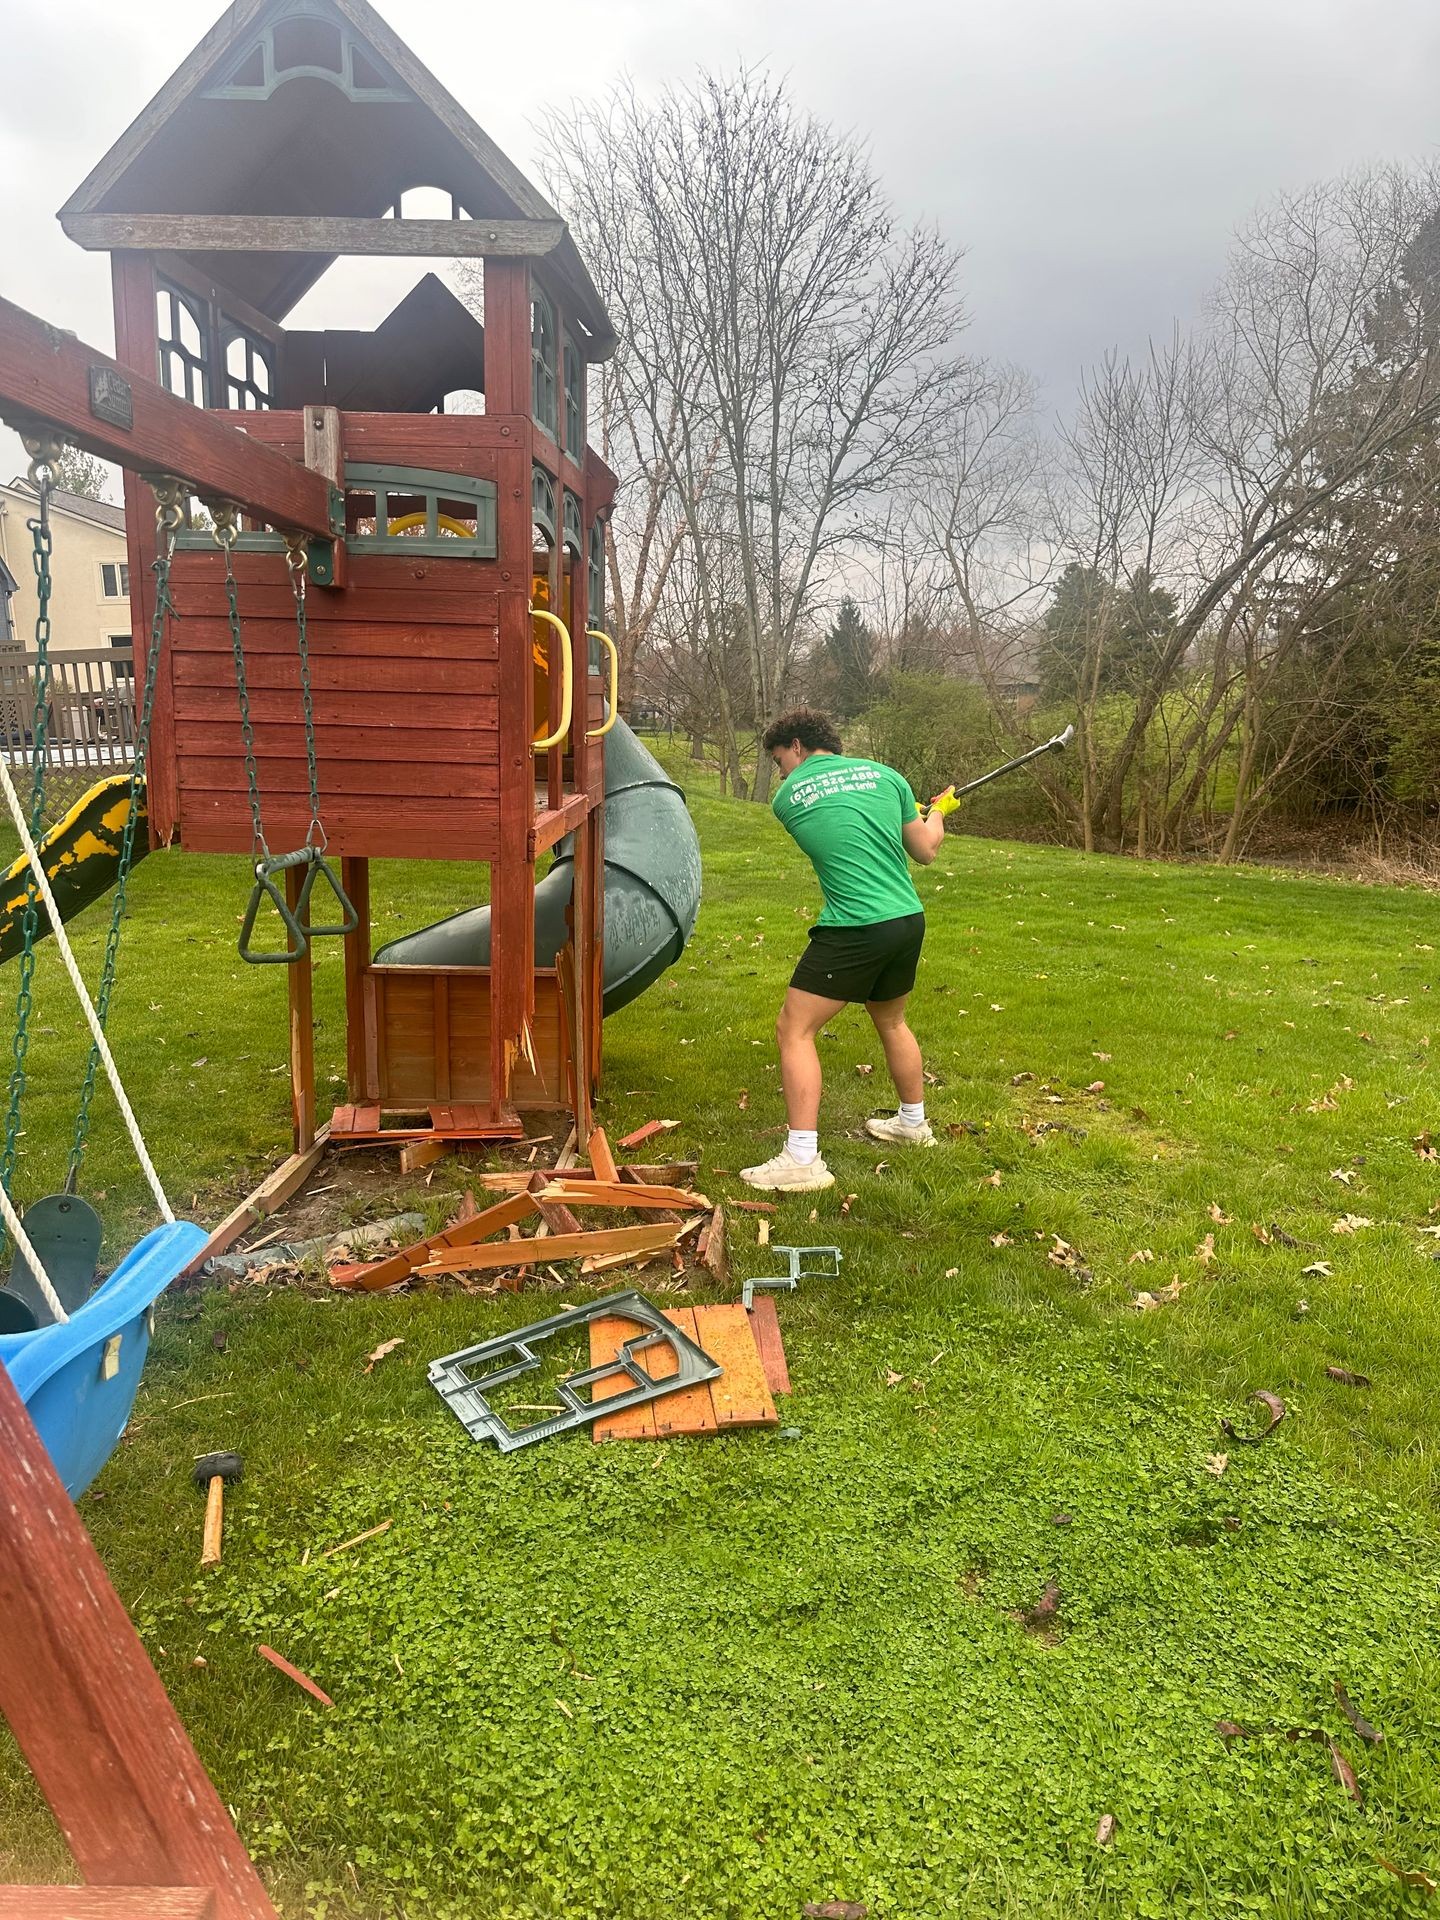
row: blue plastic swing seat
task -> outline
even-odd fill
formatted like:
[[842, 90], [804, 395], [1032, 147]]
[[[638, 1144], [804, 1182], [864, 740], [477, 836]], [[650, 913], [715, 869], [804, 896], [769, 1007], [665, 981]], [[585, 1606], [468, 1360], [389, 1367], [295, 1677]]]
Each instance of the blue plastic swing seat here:
[[179, 1221], [159, 1227], [143, 1238], [67, 1322], [0, 1336], [0, 1358], [73, 1500], [88, 1488], [112, 1454], [130, 1417], [149, 1344], [151, 1305], [204, 1247], [208, 1235], [194, 1223]]

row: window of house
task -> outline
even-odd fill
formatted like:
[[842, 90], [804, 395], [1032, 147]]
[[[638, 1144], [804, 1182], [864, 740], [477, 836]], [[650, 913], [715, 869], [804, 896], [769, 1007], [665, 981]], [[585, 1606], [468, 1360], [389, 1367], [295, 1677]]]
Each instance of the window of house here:
[[133, 679], [132, 635], [128, 629], [124, 632], [113, 632], [107, 635], [107, 643], [113, 649], [123, 649], [126, 657], [114, 659], [111, 663], [111, 675], [116, 681]]
[[604, 530], [603, 523], [597, 519], [591, 529], [589, 543], [588, 582], [588, 617], [590, 627], [604, 626], [605, 596]]
[[565, 450], [577, 463], [582, 460], [585, 440], [584, 395], [584, 378], [583, 363], [578, 347], [567, 333], [564, 338], [563, 363], [565, 418]]
[[[106, 599], [128, 599], [130, 590], [129, 579], [129, 568], [127, 563], [112, 562], [101, 564], [102, 596]], [[126, 645], [130, 639], [127, 633]]]
[[532, 280], [531, 294], [532, 346], [532, 411], [535, 421], [553, 437], [556, 432], [556, 395], [557, 373], [556, 328], [553, 308], [543, 291]]

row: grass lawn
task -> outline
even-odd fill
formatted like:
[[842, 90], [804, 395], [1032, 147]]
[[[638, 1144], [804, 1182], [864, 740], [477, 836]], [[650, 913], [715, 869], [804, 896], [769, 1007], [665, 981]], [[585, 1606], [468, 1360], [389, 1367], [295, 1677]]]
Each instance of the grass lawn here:
[[[1440, 1877], [1440, 1717], [1435, 1378], [1440, 1170], [1414, 1143], [1434, 1122], [1435, 898], [1215, 867], [1169, 868], [954, 837], [921, 880], [931, 928], [914, 1007], [941, 1146], [883, 1160], [858, 1129], [889, 1089], [864, 1015], [846, 1014], [822, 1042], [832, 1194], [781, 1203], [774, 1240], [841, 1244], [843, 1273], [779, 1300], [795, 1390], [778, 1433], [602, 1448], [576, 1438], [506, 1458], [470, 1442], [424, 1381], [429, 1358], [556, 1309], [558, 1296], [322, 1298], [256, 1286], [168, 1301], [130, 1435], [81, 1509], [190, 1731], [287, 1915], [526, 1920], [792, 1920], [805, 1902], [862, 1901], [873, 1918], [1420, 1914], [1429, 1897], [1379, 1864]], [[615, 1137], [650, 1116], [681, 1120], [666, 1149], [698, 1158], [711, 1195], [740, 1192], [733, 1170], [772, 1151], [782, 1119], [770, 1024], [816, 893], [802, 860], [765, 813], [698, 791], [706, 903], [687, 959], [608, 1027], [604, 1119]], [[206, 1218], [287, 1145], [283, 980], [234, 956], [244, 863], [155, 856], [139, 870], [113, 1034], [171, 1194]], [[51, 955], [41, 976], [21, 1190], [57, 1179], [82, 1047]], [[63, 1875], [66, 1857], [14, 1753], [0, 1756], [0, 1878]], [[215, 1445], [245, 1453], [221, 1570], [202, 1578], [191, 1457]], [[462, 871], [386, 869], [375, 881], [382, 935], [467, 901]], [[106, 1093], [89, 1166], [121, 1246], [148, 1218]], [[317, 976], [322, 1089], [341, 1052], [339, 952]], [[254, 1656], [263, 1639], [314, 1675], [338, 1703], [324, 1711]], [[377, 1213], [418, 1196], [435, 1211], [463, 1184], [448, 1164], [430, 1189], [397, 1179]], [[747, 1215], [734, 1215], [737, 1271], [774, 1271]], [[1297, 1728], [1332, 1736], [1359, 1781], [1352, 1799], [1321, 1743], [1284, 1737]], [[1288, 1416], [1259, 1446], [1256, 1389], [1280, 1394]], [[1365, 1743], [1340, 1712], [1336, 1681], [1385, 1738]], [[329, 1560], [319, 1550], [389, 1519], [385, 1535]], [[104, 925], [93, 908], [80, 930], [93, 969]], [[1179, 1298], [1146, 1312], [1133, 1301], [1179, 1279]], [[1059, 1587], [1052, 1618], [1024, 1624], [1049, 1582]], [[392, 1336], [406, 1343], [367, 1375], [364, 1356]]]

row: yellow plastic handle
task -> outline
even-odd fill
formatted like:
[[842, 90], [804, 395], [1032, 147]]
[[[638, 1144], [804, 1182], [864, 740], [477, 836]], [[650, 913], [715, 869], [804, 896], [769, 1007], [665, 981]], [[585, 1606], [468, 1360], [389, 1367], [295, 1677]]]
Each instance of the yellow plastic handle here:
[[619, 664], [618, 651], [612, 637], [603, 630], [587, 629], [587, 638], [601, 641], [608, 650], [610, 663], [609, 676], [609, 715], [600, 728], [586, 732], [587, 741], [603, 738], [612, 728], [618, 717], [618, 682]]
[[553, 614], [532, 604], [530, 608], [531, 618], [545, 621], [557, 629], [561, 637], [561, 656], [562, 676], [560, 721], [554, 734], [532, 740], [532, 751], [544, 751], [560, 743], [568, 734], [571, 722], [573, 691], [573, 659], [571, 637], [563, 621]]

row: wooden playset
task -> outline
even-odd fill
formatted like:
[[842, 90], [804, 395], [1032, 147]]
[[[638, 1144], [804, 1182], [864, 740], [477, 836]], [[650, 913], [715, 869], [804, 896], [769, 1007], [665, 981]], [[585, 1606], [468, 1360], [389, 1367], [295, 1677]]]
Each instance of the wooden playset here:
[[[29, 825], [7, 768], [0, 781], [23, 847], [4, 901], [5, 952], [20, 952], [22, 1035], [34, 942], [52, 930], [108, 1066], [103, 1030], [129, 868], [152, 846], [248, 855], [255, 879], [239, 943], [245, 959], [285, 970], [295, 1154], [211, 1236], [172, 1216], [114, 1073], [111, 1077], [166, 1222], [67, 1314], [11, 1200], [14, 1094], [0, 1210], [16, 1252], [55, 1311], [53, 1326], [0, 1332], [0, 1701], [93, 1887], [0, 1890], [0, 1913], [273, 1914], [67, 1499], [92, 1478], [128, 1415], [158, 1293], [302, 1184], [328, 1141], [478, 1141], [519, 1137], [527, 1108], [568, 1108], [589, 1137], [604, 1014], [642, 989], [684, 949], [698, 904], [699, 858], [681, 798], [616, 715], [616, 651], [602, 624], [604, 531], [617, 479], [587, 444], [587, 370], [614, 348], [609, 320], [563, 221], [364, 0], [236, 0], [60, 212], [71, 238], [112, 258], [116, 344], [112, 358], [0, 299], [0, 416], [27, 440], [37, 487], [36, 564], [41, 583]], [[66, 443], [124, 468], [137, 704], [136, 764], [43, 834], [48, 496]], [[283, 324], [333, 260], [355, 254], [471, 262], [470, 305], [428, 273], [372, 333]], [[373, 951], [370, 862], [389, 858], [483, 863], [476, 908]], [[328, 935], [344, 945], [347, 1098], [327, 1119], [317, 1114], [311, 988], [314, 947]], [[62, 928], [112, 874], [119, 881], [97, 1017]], [[92, 1061], [61, 1212], [69, 1219], [95, 1068]], [[443, 195], [449, 218], [406, 213], [417, 188]], [[111, 1390], [110, 1425], [85, 1427], [97, 1382]], [[606, 898], [619, 934], [606, 954]]]

